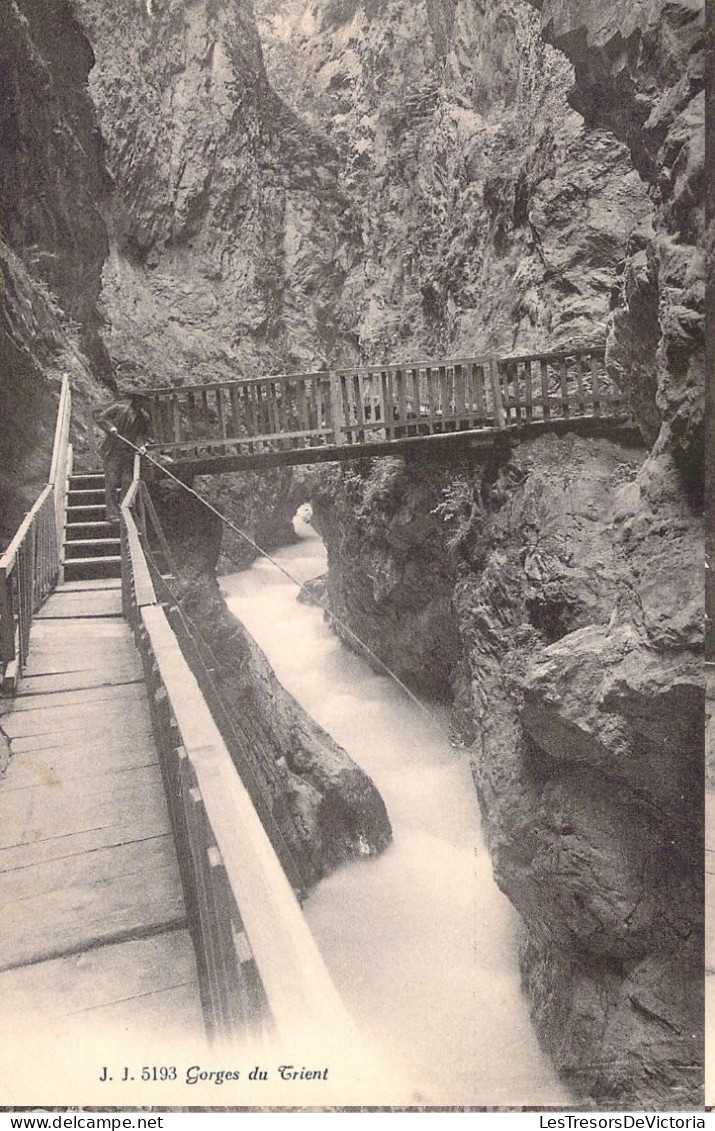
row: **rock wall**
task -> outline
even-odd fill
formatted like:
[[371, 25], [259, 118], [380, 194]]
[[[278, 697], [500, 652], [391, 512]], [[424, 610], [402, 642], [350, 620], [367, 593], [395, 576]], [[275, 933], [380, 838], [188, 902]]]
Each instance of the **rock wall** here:
[[249, 0], [234, 3], [130, 0], [119, 6], [109, 0], [73, 0], [73, 7], [93, 46], [97, 62], [89, 80], [106, 145], [106, 161], [115, 186], [108, 214], [110, 250], [103, 277], [103, 300], [110, 320], [105, 340], [120, 378], [154, 385], [185, 380], [230, 379], [251, 372], [315, 366], [341, 339], [352, 340], [352, 330], [340, 311], [341, 286], [351, 263], [350, 206], [337, 182], [335, 155], [328, 141], [299, 120], [276, 95], [267, 81]]
[[353, 203], [360, 236], [360, 255], [348, 280], [360, 353], [367, 359], [400, 359], [491, 350], [504, 352], [603, 339], [617, 264], [625, 259], [628, 247], [642, 248], [650, 230], [651, 207], [625, 147], [604, 130], [590, 130], [566, 102], [573, 74], [564, 57], [541, 41], [537, 16], [523, 0], [472, 0], [366, 3], [350, 0], [257, 0], [255, 5], [270, 81], [299, 114], [327, 135], [339, 156], [342, 186]]
[[[447, 277], [447, 301], [432, 308], [445, 336], [430, 335], [423, 305], [402, 323], [427, 347], [534, 345], [607, 326], [609, 362], [627, 393], [650, 453], [570, 437], [525, 443], [499, 462], [457, 470], [400, 462], [339, 471], [313, 497], [330, 556], [329, 594], [336, 612], [417, 690], [452, 689], [454, 735], [472, 747], [475, 779], [498, 881], [519, 910], [527, 928], [521, 963], [539, 1033], [576, 1093], [606, 1105], [654, 1108], [699, 1104], [702, 1084], [702, 530], [699, 516], [703, 377], [702, 288], [702, 10], [696, 3], [629, 5], [543, 0], [542, 34], [576, 65], [573, 75], [552, 53], [540, 54], [524, 4], [419, 5], [406, 21], [397, 8], [354, 3], [310, 5], [310, 17], [285, 24], [267, 0], [258, 7], [274, 39], [269, 69], [295, 90], [308, 89], [280, 42], [300, 43], [317, 77], [306, 110], [324, 121], [342, 99], [331, 129], [354, 158], [354, 177], [369, 204], [382, 199], [370, 279], [373, 300], [363, 322], [362, 339], [398, 343], [394, 312], [408, 309], [394, 284], [405, 262], [418, 261], [417, 279]], [[429, 162], [437, 112], [454, 99], [474, 135], [473, 182], [451, 179], [450, 158]], [[432, 226], [414, 224], [413, 199], [433, 201], [437, 171], [452, 191], [452, 204]], [[615, 160], [638, 177], [638, 209], [608, 196]], [[449, 249], [473, 238], [459, 270], [479, 279], [478, 303], [463, 302]], [[623, 221], [604, 219], [621, 244], [595, 239], [583, 216], [608, 216], [607, 201]], [[542, 208], [550, 247], [534, 269]], [[400, 165], [408, 169], [414, 190], [400, 195]], [[477, 209], [458, 214], [470, 191]], [[581, 271], [593, 282], [568, 290]], [[409, 124], [389, 132], [390, 114]], [[567, 93], [579, 119], [563, 110]]]
[[0, 542], [6, 542], [48, 478], [58, 392], [62, 373], [70, 372], [77, 395], [78, 436], [82, 431], [83, 404], [96, 395], [92, 370], [100, 376], [106, 372], [106, 357], [99, 334], [101, 322], [97, 307], [102, 264], [107, 242], [99, 205], [107, 187], [93, 107], [86, 90], [86, 78], [93, 61], [91, 46], [61, 0], [8, 0], [0, 9], [0, 186], [0, 269], [2, 273], [2, 309], [0, 313]]
[[626, 259], [618, 311], [611, 330], [610, 352], [612, 363], [622, 365], [625, 379], [636, 386], [634, 400], [651, 402], [655, 390], [655, 411], [649, 411], [647, 437], [653, 443], [661, 427], [660, 448], [672, 450], [686, 486], [697, 498], [701, 491], [703, 452], [705, 259], [705, 6], [698, 0], [651, 0], [626, 6], [610, 0], [590, 4], [576, 0], [531, 0], [541, 10], [543, 35], [565, 53], [575, 65], [575, 83], [571, 100], [589, 125], [607, 129], [627, 144], [636, 168], [649, 186], [655, 212], [653, 237]]
[[317, 522], [329, 551], [328, 591], [334, 611], [422, 696], [452, 690], [454, 740], [469, 744], [495, 875], [527, 927], [521, 963], [538, 1033], [576, 1095], [606, 1105], [650, 1108], [688, 1106], [700, 1102], [702, 1079], [702, 731], [700, 531], [683, 501], [671, 460], [613, 443], [570, 435], [527, 442], [487, 464], [454, 466], [393, 461], [342, 470], [312, 495]]

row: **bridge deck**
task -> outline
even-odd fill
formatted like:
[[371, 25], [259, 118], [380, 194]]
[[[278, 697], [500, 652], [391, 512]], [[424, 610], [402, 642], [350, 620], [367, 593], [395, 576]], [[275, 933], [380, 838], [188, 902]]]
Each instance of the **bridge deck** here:
[[0, 790], [0, 896], [4, 909], [0, 922], [0, 987], [4, 1016], [60, 1024], [64, 1040], [89, 1024], [110, 1027], [127, 1039], [149, 1030], [199, 1036], [204, 1031], [194, 958], [139, 656], [121, 612], [120, 582], [110, 579], [62, 584], [36, 616], [31, 654], [20, 691], [0, 720], [11, 754]]

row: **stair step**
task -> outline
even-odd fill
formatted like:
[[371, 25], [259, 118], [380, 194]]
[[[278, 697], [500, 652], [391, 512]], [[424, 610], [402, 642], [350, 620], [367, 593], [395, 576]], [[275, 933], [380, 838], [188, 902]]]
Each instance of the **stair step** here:
[[71, 488], [75, 487], [79, 489], [86, 488], [102, 489], [104, 486], [104, 475], [100, 473], [80, 473], [71, 475], [69, 480]]
[[113, 531], [116, 531], [116, 524], [112, 524], [105, 520], [97, 520], [95, 521], [87, 521], [67, 523], [65, 529], [65, 533], [66, 541], [73, 541], [81, 539], [84, 537], [93, 536], [100, 538], [113, 536]]
[[89, 521], [106, 522], [106, 509], [105, 505], [90, 505], [69, 506], [67, 512], [67, 519], [70, 524], [74, 524], [81, 521]]
[[108, 538], [106, 539], [79, 539], [65, 543], [65, 560], [75, 560], [90, 557], [96, 558], [116, 555], [120, 549], [120, 538]]
[[92, 557], [67, 560], [64, 565], [64, 576], [66, 581], [85, 580], [108, 577], [121, 577], [121, 556], [108, 556], [96, 558]]
[[100, 504], [105, 502], [105, 493], [103, 489], [89, 488], [74, 489], [70, 488], [68, 495], [68, 499], [71, 505], [86, 504], [95, 503]]

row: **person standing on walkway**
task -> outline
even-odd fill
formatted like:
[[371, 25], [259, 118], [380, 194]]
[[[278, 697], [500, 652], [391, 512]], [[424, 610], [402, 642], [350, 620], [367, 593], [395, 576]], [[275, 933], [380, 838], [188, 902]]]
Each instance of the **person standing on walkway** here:
[[121, 437], [140, 447], [145, 444], [149, 436], [150, 418], [146, 406], [146, 398], [142, 393], [129, 392], [120, 400], [109, 406], [97, 419], [96, 423], [106, 434], [100, 449], [104, 460], [105, 490], [107, 521], [117, 523], [120, 517], [117, 492], [120, 487], [124, 495], [132, 480], [134, 451]]

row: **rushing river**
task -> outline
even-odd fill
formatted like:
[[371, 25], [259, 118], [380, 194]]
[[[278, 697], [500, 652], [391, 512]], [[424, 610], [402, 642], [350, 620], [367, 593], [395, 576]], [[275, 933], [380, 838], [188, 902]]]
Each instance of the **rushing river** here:
[[[378, 675], [340, 644], [324, 623], [320, 609], [297, 602], [295, 585], [263, 559], [250, 570], [221, 579], [227, 603], [264, 650], [280, 681], [371, 777], [385, 801], [393, 828], [393, 843], [382, 856], [345, 865], [318, 886], [304, 906], [310, 926], [340, 992], [369, 1045], [410, 1082], [408, 1102], [435, 1105], [554, 1105], [568, 1101], [534, 1035], [519, 985], [513, 910], [493, 879], [466, 755], [448, 745], [446, 715], [431, 722], [387, 676]], [[301, 583], [326, 571], [326, 557], [322, 542], [304, 517], [295, 519], [300, 541], [275, 556]]]

